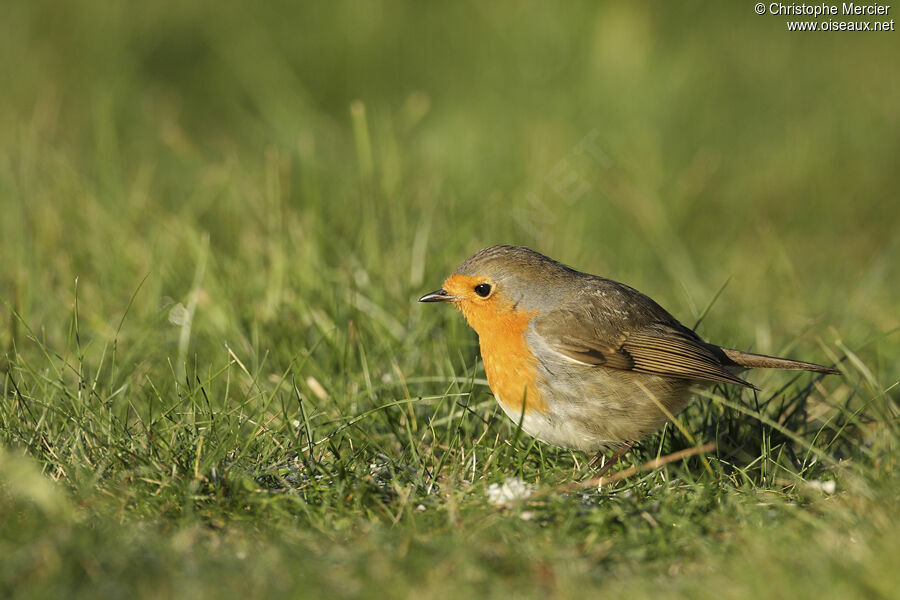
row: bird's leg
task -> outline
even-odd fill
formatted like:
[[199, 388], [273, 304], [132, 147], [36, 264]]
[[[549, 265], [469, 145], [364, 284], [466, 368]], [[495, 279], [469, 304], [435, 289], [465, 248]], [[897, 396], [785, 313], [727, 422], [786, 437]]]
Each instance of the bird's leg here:
[[[620, 446], [613, 455], [608, 462], [603, 465], [594, 475], [595, 478], [602, 476], [610, 470], [627, 451], [631, 449], [635, 442], [633, 441], [627, 441]], [[589, 466], [593, 468], [597, 465], [604, 456], [602, 449], [593, 457], [589, 463]]]

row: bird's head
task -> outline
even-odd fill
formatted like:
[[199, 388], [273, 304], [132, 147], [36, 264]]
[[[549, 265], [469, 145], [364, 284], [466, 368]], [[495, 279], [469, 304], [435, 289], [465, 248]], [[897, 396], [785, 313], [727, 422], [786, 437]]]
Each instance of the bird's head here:
[[516, 246], [501, 245], [487, 248], [469, 257], [445, 280], [442, 288], [420, 298], [418, 302], [452, 302], [462, 312], [470, 326], [480, 334], [488, 328], [495, 326], [506, 317], [514, 316], [523, 311], [533, 314], [558, 303], [570, 289], [572, 279], [580, 273], [530, 249]]

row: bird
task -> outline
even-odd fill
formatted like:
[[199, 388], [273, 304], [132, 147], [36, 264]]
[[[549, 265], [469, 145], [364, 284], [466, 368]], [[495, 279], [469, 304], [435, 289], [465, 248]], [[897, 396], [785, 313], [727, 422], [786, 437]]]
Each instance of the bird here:
[[653, 300], [632, 287], [607, 278], [581, 272], [526, 247], [496, 244], [466, 258], [436, 291], [421, 296], [419, 302], [446, 302], [455, 305], [478, 336], [481, 356], [490, 389], [507, 416], [529, 435], [551, 445], [592, 454], [591, 467], [597, 464], [611, 448], [619, 449], [603, 468], [611, 467], [631, 446], [660, 428], [685, 407], [696, 387], [721, 383], [758, 389], [737, 375], [743, 370], [757, 368], [796, 369], [827, 374], [840, 374], [835, 368], [802, 361], [741, 351], [707, 343]]

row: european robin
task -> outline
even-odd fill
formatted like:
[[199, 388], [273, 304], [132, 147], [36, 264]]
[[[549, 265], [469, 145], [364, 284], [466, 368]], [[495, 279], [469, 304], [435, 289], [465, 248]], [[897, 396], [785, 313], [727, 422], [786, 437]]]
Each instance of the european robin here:
[[453, 302], [478, 335], [481, 354], [490, 388], [506, 414], [530, 435], [552, 445], [596, 454], [593, 463], [609, 448], [619, 446], [620, 453], [661, 426], [688, 403], [693, 384], [719, 382], [755, 388], [734, 373], [751, 368], [797, 369], [837, 374], [837, 369], [811, 363], [745, 352], [707, 343], [645, 294], [616, 281], [577, 271], [528, 248], [500, 245], [487, 248], [466, 259], [443, 284], [443, 288], [419, 298], [420, 302]]

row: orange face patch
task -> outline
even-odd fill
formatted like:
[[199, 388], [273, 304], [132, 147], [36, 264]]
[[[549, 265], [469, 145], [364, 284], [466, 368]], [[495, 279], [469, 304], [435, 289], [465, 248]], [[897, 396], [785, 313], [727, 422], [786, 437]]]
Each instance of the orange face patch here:
[[[532, 410], [547, 411], [547, 406], [537, 390], [537, 361], [527, 344], [525, 334], [528, 324], [537, 311], [515, 310], [512, 303], [489, 278], [456, 274], [445, 280], [443, 288], [457, 299], [454, 303], [461, 311], [469, 324], [478, 334], [482, 358], [490, 387], [501, 404], [511, 413], [521, 413], [524, 405], [525, 413]], [[489, 296], [482, 298], [475, 293], [474, 288], [484, 282], [493, 286]]]

